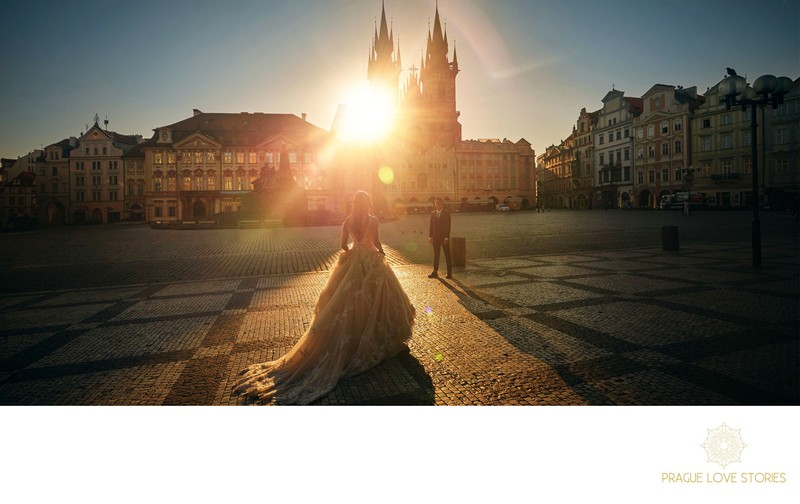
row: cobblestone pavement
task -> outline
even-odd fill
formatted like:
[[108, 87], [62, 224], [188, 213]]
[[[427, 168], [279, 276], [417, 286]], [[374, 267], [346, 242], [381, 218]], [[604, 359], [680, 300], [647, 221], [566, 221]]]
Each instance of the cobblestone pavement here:
[[[402, 404], [407, 405], [753, 405], [800, 404], [800, 354], [798, 342], [800, 295], [800, 259], [797, 237], [764, 241], [764, 268], [753, 270], [749, 242], [691, 243], [674, 252], [655, 246], [556, 254], [474, 258], [455, 270], [454, 280], [428, 280], [429, 265], [410, 261], [401, 241], [387, 247], [391, 261], [419, 314], [408, 353], [388, 360], [366, 373], [343, 381], [316, 405]], [[236, 374], [249, 364], [283, 356], [306, 329], [317, 297], [329, 275], [324, 267], [288, 274], [238, 266], [237, 275], [220, 278], [156, 281], [141, 272], [114, 275], [112, 285], [81, 283], [65, 274], [74, 287], [62, 288], [53, 273], [54, 288], [34, 290], [8, 289], [0, 298], [0, 405], [236, 405], [247, 401], [231, 393]], [[180, 263], [180, 249], [153, 247], [160, 269]], [[292, 249], [291, 231], [281, 230], [286, 254], [275, 264], [303, 261]], [[316, 253], [329, 265], [336, 259], [329, 251]], [[262, 233], [259, 239], [275, 239], [275, 234]]]

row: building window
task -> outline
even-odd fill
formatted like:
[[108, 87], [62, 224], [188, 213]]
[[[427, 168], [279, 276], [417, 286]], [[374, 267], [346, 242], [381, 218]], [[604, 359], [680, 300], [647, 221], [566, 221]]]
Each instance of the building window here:
[[95, 201], [101, 201], [101, 191], [92, 191], [92, 200]]
[[215, 183], [216, 179], [214, 175], [211, 175], [207, 177], [207, 189], [210, 190], [216, 190], [216, 185]]
[[637, 174], [637, 183], [641, 185], [641, 184], [645, 183], [643, 181], [644, 175], [643, 171], [638, 171]]
[[711, 122], [710, 118], [706, 118], [708, 119], [703, 119], [701, 125], [702, 123], [702, 128], [710, 128], [711, 126]]
[[644, 128], [641, 127], [637, 128], [636, 135], [637, 139], [642, 139], [643, 137], [643, 129]]
[[84, 162], [82, 161], [78, 162], [76, 162], [76, 166], [75, 164], [77, 170], [84, 170]]
[[729, 177], [732, 171], [732, 160], [730, 159], [725, 159], [721, 161], [722, 176]]
[[674, 144], [674, 150], [676, 154], [682, 153], [682, 141], [680, 140], [676, 140]]
[[176, 160], [176, 155], [174, 151], [168, 151], [167, 154], [167, 163], [170, 164], [175, 164]]
[[732, 116], [730, 113], [726, 113], [721, 116], [721, 125], [731, 125], [732, 123]]
[[599, 145], [603, 145], [604, 143], [604, 134], [600, 134], [599, 137]]
[[160, 151], [156, 151], [155, 153], [154, 151], [154, 164], [159, 164], [159, 165], [163, 163], [163, 157], [161, 152]]
[[662, 143], [662, 155], [669, 155], [669, 144], [665, 142], [666, 143]]
[[195, 165], [199, 165], [203, 164], [204, 158], [204, 152], [199, 150], [194, 152], [194, 163]]
[[733, 147], [731, 134], [724, 134], [722, 135], [721, 136], [721, 145], [723, 149], [728, 149]]
[[257, 153], [253, 151], [249, 151], [251, 152], [248, 152], [248, 163], [251, 164], [257, 164]]
[[682, 122], [680, 119], [676, 119], [673, 124], [673, 128], [675, 132], [679, 132], [682, 131]]
[[630, 138], [630, 133], [629, 128], [625, 128], [624, 131], [624, 138]]
[[175, 205], [169, 205], [168, 208], [168, 216], [171, 217], [175, 218], [177, 214], [176, 207]]
[[109, 185], [117, 185], [118, 183], [118, 176], [116, 175], [110, 175], [109, 178]]
[[51, 175], [53, 176], [57, 176], [58, 174], [58, 168], [56, 167], [51, 167]]
[[676, 168], [674, 174], [674, 179], [677, 183], [678, 182], [682, 181], [682, 169], [680, 168]]
[[155, 217], [162, 217], [162, 207], [160, 206], [156, 206], [154, 207]]
[[289, 153], [289, 163], [292, 164], [296, 164], [297, 162], [297, 153], [293, 151]]
[[662, 168], [661, 181], [666, 183], [669, 182], [669, 168]]
[[175, 172], [171, 172], [168, 174], [167, 181], [167, 190], [173, 192], [177, 190], [176, 185], [177, 187], [177, 175]]
[[186, 191], [190, 191], [191, 189], [191, 175], [189, 174], [184, 174], [183, 179], [183, 190]]
[[648, 157], [651, 158], [655, 157], [655, 148], [653, 145], [649, 145], [648, 148]]
[[776, 144], [784, 144], [788, 143], [788, 132], [787, 128], [777, 128], [775, 131]]
[[311, 164], [312, 162], [312, 154], [309, 152], [304, 152], [303, 155], [303, 163], [306, 164]]
[[215, 163], [215, 152], [213, 151], [207, 151], [206, 154], [206, 162], [210, 164], [213, 163]]
[[232, 152], [228, 151], [224, 151], [226, 152], [223, 152], [223, 163], [226, 164], [232, 164]]
[[706, 152], [711, 151], [712, 147], [712, 144], [711, 137], [703, 137], [701, 140], [701, 151]]
[[617, 130], [616, 133], [616, 140], [621, 140], [621, 130]]
[[97, 175], [93, 175], [92, 178], [92, 186], [100, 186], [101, 184], [101, 176]]
[[118, 201], [118, 192], [116, 191], [110, 191], [109, 194], [109, 200], [112, 201]]
[[85, 180], [84, 176], [76, 176], [76, 186], [84, 186], [85, 182]]
[[239, 164], [244, 164], [244, 152], [242, 151], [237, 151], [236, 154], [236, 163]]
[[274, 154], [271, 152], [266, 152], [265, 155], [265, 162], [271, 164], [275, 163], [274, 162]]
[[76, 197], [76, 201], [83, 202], [81, 201], [85, 201], [85, 196], [84, 191], [76, 191], [75, 195]]
[[58, 188], [59, 184], [58, 182], [52, 182], [52, 192], [54, 193], [58, 192]]
[[191, 153], [188, 151], [182, 151], [181, 154], [181, 162], [184, 164], [190, 164], [191, 162]]
[[669, 130], [669, 126], [667, 121], [663, 121], [661, 124], [661, 134], [664, 135], [668, 134]]
[[647, 134], [648, 138], [652, 138], [654, 135], [654, 125], [648, 125], [647, 128]]

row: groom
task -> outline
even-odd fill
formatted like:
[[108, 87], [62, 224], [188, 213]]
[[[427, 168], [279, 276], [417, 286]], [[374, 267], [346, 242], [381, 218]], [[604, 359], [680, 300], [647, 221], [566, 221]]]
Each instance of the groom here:
[[444, 203], [442, 198], [435, 198], [435, 210], [431, 215], [428, 241], [433, 245], [434, 251], [434, 255], [433, 272], [427, 276], [430, 278], [438, 278], [438, 271], [440, 256], [440, 248], [444, 250], [447, 269], [447, 273], [446, 278], [452, 278], [451, 256], [449, 244], [449, 240], [451, 227], [451, 220], [450, 215], [444, 207]]

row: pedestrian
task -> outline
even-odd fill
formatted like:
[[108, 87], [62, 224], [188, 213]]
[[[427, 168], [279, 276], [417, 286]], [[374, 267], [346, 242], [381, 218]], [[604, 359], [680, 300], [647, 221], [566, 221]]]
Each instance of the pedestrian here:
[[452, 278], [451, 254], [449, 245], [449, 241], [451, 228], [451, 217], [448, 211], [444, 207], [444, 203], [442, 198], [435, 198], [435, 210], [431, 214], [429, 230], [429, 237], [428, 241], [433, 245], [434, 255], [433, 269], [432, 273], [427, 276], [430, 278], [438, 278], [438, 270], [441, 250], [444, 250], [447, 271], [446, 278]]

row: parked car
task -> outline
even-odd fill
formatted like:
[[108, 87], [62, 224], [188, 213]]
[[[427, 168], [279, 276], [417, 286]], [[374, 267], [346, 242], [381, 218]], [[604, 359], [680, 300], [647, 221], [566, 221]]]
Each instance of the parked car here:
[[508, 212], [510, 211], [510, 207], [506, 204], [497, 204], [496, 207], [496, 211], [503, 212]]

